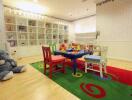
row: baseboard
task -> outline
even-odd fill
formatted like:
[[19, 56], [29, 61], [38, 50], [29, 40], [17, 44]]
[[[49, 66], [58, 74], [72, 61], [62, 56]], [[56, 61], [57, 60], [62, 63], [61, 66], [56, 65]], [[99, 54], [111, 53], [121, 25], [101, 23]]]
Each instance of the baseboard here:
[[132, 59], [123, 58], [119, 57], [108, 57], [108, 59], [120, 60], [123, 61], [132, 62]]

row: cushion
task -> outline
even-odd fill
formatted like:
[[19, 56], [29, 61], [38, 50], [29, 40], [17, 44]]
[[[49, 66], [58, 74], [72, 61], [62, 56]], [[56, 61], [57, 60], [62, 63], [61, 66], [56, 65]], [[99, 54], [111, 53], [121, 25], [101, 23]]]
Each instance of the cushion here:
[[87, 55], [83, 58], [86, 60], [99, 61], [101, 60], [101, 57], [100, 56], [92, 55]]
[[77, 63], [82, 64], [86, 63], [85, 62], [85, 60], [82, 56], [82, 58], [78, 58], [77, 61]]
[[61, 56], [62, 55], [56, 56], [53, 55], [51, 56], [52, 62], [59, 62], [65, 60], [65, 57]]

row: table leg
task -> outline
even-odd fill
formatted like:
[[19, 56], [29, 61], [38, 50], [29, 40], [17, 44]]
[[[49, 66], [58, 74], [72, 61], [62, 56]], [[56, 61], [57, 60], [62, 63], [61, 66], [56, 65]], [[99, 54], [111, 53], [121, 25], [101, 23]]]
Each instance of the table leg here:
[[76, 73], [76, 68], [77, 66], [76, 59], [72, 59], [73, 65], [73, 67], [72, 65], [74, 76]]

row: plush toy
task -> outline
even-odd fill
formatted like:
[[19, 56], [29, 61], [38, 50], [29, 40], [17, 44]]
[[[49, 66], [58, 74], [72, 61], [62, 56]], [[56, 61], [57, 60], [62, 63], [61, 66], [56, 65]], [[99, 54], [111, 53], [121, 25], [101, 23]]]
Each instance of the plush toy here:
[[26, 71], [26, 70], [25, 66], [17, 66], [16, 62], [12, 59], [9, 57], [8, 53], [2, 50], [0, 50], [0, 81], [2, 81], [10, 79], [13, 77], [13, 73], [20, 73]]

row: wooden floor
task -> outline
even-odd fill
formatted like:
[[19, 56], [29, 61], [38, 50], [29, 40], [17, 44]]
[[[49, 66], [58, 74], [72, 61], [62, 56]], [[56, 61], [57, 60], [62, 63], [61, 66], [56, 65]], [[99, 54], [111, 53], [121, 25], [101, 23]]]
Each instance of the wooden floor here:
[[108, 59], [108, 61], [107, 65], [110, 66], [111, 66], [123, 69], [127, 70], [131, 70], [132, 72], [132, 61], [127, 61], [114, 59]]
[[[0, 100], [76, 100], [80, 99], [70, 93], [66, 90], [48, 78], [38, 71], [36, 70], [28, 64], [31, 63], [41, 61], [42, 61], [42, 57], [40, 56], [35, 56], [33, 57], [29, 57], [23, 58], [18, 60], [18, 64], [20, 65], [24, 65], [23, 64], [27, 66], [27, 71], [24, 73], [19, 74], [15, 75], [14, 75], [13, 79], [4, 82], [0, 82]], [[117, 60], [112, 59], [108, 59], [108, 65], [124, 69], [131, 70], [132, 70], [132, 62]]]
[[78, 98], [60, 86], [47, 77], [45, 76], [41, 73], [33, 68], [31, 65], [27, 64], [27, 70], [26, 72], [15, 75], [14, 76], [13, 78], [9, 80], [4, 82], [0, 82], [0, 100], [79, 100], [79, 98]]

